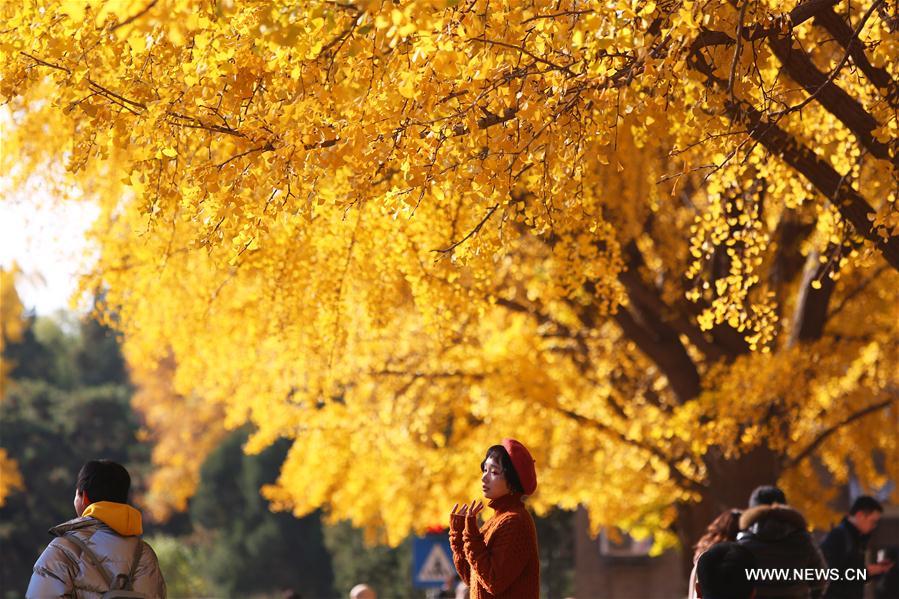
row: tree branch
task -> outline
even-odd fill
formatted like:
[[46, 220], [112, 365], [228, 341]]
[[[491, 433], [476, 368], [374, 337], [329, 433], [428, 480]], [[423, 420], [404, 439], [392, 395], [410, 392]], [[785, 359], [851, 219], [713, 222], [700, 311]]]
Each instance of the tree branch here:
[[33, 60], [40, 65], [45, 66], [62, 71], [68, 74], [71, 74], [71, 70], [65, 67], [60, 66], [43, 60], [39, 58], [27, 53], [23, 51], [20, 51], [20, 55], [24, 56]]
[[830, 8], [815, 15], [815, 24], [824, 27], [847, 51], [852, 58], [854, 63], [877, 88], [885, 91], [885, 97], [887, 101], [894, 109], [899, 108], [899, 86], [886, 69], [873, 66], [864, 51], [864, 45], [853, 42], [857, 39], [851, 27]]
[[229, 163], [240, 158], [256, 152], [265, 152], [274, 150], [273, 143], [269, 142], [262, 145], [245, 151], [229, 158], [221, 163], [216, 165], [216, 168], [220, 170]]
[[[790, 77], [805, 88], [810, 95], [797, 105], [791, 106], [773, 115], [776, 120], [787, 114], [800, 110], [814, 100], [818, 102], [841, 121], [876, 158], [890, 161], [895, 165], [899, 165], [899, 157], [890, 157], [888, 146], [873, 137], [873, 130], [879, 127], [877, 120], [854, 98], [833, 82], [839, 72], [850, 56], [848, 49], [837, 67], [827, 76], [818, 69], [806, 52], [793, 44], [790, 37], [770, 36], [768, 40], [769, 45], [782, 63]], [[858, 35], [873, 10], [882, 0], [875, 1], [857, 27], [849, 44], [858, 43]]]
[[899, 272], [899, 237], [892, 236], [884, 239], [874, 227], [868, 216], [876, 212], [859, 192], [845, 181], [845, 177], [838, 174], [832, 166], [773, 122], [767, 120], [761, 112], [744, 102], [728, 103], [726, 108], [729, 115], [733, 120], [746, 124], [751, 137], [760, 143], [773, 154], [778, 156], [800, 173], [837, 207], [841, 215], [852, 224], [856, 232], [876, 246], [888, 263]]
[[432, 252], [443, 253], [449, 253], [472, 237], [477, 234], [499, 207], [498, 203], [489, 209], [487, 213], [479, 223], [464, 237], [460, 240], [451, 244], [449, 247], [442, 249], [438, 249], [432, 250]]
[[158, 0], [151, 0], [151, 2], [143, 9], [137, 13], [128, 18], [124, 21], [111, 27], [110, 31], [114, 31], [121, 27], [125, 26], [133, 22], [143, 16], [157, 4]]
[[678, 337], [677, 332], [655, 317], [639, 312], [633, 304], [627, 308], [621, 307], [613, 318], [625, 334], [646, 356], [652, 360], [666, 378], [679, 403], [684, 403], [698, 396], [701, 390], [700, 379], [697, 368]]
[[[814, 341], [821, 337], [828, 318], [828, 306], [837, 282], [827, 275], [827, 265], [821, 265], [818, 252], [811, 252], [807, 258], [799, 288], [792, 324], [790, 336], [787, 345], [791, 347], [802, 341]], [[815, 280], [821, 284], [817, 289], [811, 285]], [[829, 247], [833, 252], [837, 248]]]
[[567, 326], [534, 307], [527, 306], [513, 300], [498, 297], [494, 299], [496, 304], [514, 312], [531, 315], [542, 325], [550, 324], [558, 329], [561, 334], [568, 338], [575, 339], [578, 335]]
[[497, 40], [492, 40], [484, 38], [472, 38], [468, 41], [504, 47], [515, 50], [523, 54], [528, 56], [537, 62], [545, 65], [557, 70], [564, 72], [570, 76], [575, 76], [575, 74], [566, 66], [559, 65], [538, 56], [534, 54], [525, 48]]
[[564, 408], [560, 406], [555, 405], [550, 407], [581, 425], [590, 426], [613, 437], [622, 443], [636, 447], [653, 455], [666, 465], [674, 479], [685, 488], [701, 492], [705, 491], [705, 487], [701, 482], [687, 476], [677, 468], [674, 458], [665, 454], [660, 448], [628, 437], [606, 424]]
[[813, 453], [828, 438], [844, 427], [864, 417], [889, 406], [899, 399], [899, 390], [886, 389], [892, 395], [885, 400], [866, 407], [852, 414], [835, 424], [827, 428], [802, 450], [797, 454], [786, 462], [784, 469], [792, 468]]
[[658, 322], [664, 322], [677, 332], [686, 336], [694, 346], [709, 359], [716, 360], [723, 358], [732, 352], [708, 340], [702, 330], [687, 318], [682, 315], [676, 314], [676, 310], [668, 306], [651, 286], [645, 282], [639, 274], [639, 269], [644, 263], [642, 256], [635, 243], [631, 242], [625, 248], [625, 254], [628, 258], [628, 269], [620, 273], [618, 277], [627, 290], [631, 303], [639, 305], [642, 313], [652, 313]]
[[730, 69], [727, 92], [729, 96], [733, 99], [733, 91], [735, 80], [736, 72], [741, 52], [743, 39], [743, 33], [745, 14], [750, 0], [744, 0], [740, 9], [736, 41], [736, 45]]
[[888, 265], [882, 265], [850, 292], [843, 297], [840, 302], [826, 317], [830, 320], [843, 310], [848, 303], [863, 291], [871, 283], [885, 271]]
[[794, 27], [830, 8], [838, 4], [841, 0], [808, 0], [795, 7], [790, 13], [790, 21]]
[[487, 375], [483, 373], [472, 373], [460, 371], [432, 372], [396, 370], [387, 368], [383, 369], [374, 371], [369, 371], [367, 375], [378, 377], [410, 377], [413, 379], [422, 379], [431, 380], [453, 378], [464, 378], [476, 380], [483, 380]]

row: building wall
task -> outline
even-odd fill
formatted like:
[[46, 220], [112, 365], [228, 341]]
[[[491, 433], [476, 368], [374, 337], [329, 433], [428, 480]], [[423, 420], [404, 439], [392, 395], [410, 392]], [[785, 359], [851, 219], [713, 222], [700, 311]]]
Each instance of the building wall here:
[[681, 559], [678, 551], [669, 551], [659, 557], [637, 556], [618, 556], [604, 555], [601, 539], [590, 539], [587, 512], [581, 507], [575, 517], [575, 599], [681, 599], [686, 596], [687, 580], [681, 569]]

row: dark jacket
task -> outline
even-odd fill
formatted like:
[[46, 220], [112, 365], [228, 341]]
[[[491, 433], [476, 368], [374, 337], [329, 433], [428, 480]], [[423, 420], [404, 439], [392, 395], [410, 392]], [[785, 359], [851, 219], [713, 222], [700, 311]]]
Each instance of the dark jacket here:
[[[845, 517], [841, 523], [832, 529], [827, 535], [820, 546], [829, 567], [838, 569], [841, 576], [849, 569], [865, 570], [865, 555], [868, 539], [868, 535], [864, 535]], [[831, 582], [825, 597], [829, 599], [863, 599], [865, 581], [840, 580]]]
[[805, 519], [798, 511], [786, 505], [774, 504], [758, 506], [745, 511], [740, 520], [741, 531], [736, 540], [754, 554], [759, 569], [789, 569], [786, 579], [758, 581], [756, 587], [756, 599], [804, 599], [821, 597], [827, 584], [822, 571], [820, 579], [810, 581], [796, 579], [793, 569], [807, 569], [824, 570], [827, 565], [808, 531]]

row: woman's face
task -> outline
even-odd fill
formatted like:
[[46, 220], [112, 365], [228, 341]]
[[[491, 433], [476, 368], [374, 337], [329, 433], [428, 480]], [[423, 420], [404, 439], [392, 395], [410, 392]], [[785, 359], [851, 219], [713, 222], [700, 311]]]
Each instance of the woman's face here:
[[510, 488], [504, 475], [502, 465], [491, 457], [484, 461], [482, 477], [482, 487], [485, 498], [490, 499], [496, 499], [504, 496], [510, 493]]

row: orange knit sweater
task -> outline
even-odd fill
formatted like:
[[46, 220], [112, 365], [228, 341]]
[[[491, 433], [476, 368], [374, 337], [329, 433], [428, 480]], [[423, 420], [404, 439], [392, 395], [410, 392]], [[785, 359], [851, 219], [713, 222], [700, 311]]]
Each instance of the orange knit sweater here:
[[521, 495], [510, 494], [489, 502], [488, 506], [495, 510], [494, 515], [479, 530], [475, 518], [455, 516], [451, 517], [450, 538], [455, 566], [461, 578], [469, 584], [471, 599], [539, 599], [539, 562], [536, 530], [533, 520], [521, 500]]

